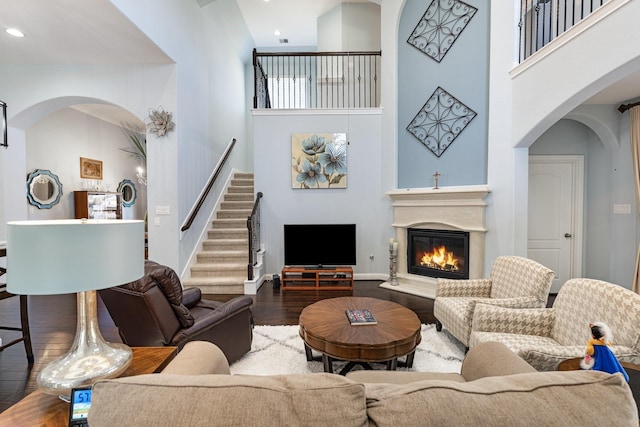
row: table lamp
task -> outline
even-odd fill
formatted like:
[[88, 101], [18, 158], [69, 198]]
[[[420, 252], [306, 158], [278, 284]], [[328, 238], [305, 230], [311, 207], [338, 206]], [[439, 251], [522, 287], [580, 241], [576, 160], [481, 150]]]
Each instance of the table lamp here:
[[124, 344], [106, 342], [99, 330], [97, 315], [97, 290], [116, 286], [139, 279], [144, 273], [144, 221], [130, 220], [82, 220], [15, 221], [7, 223], [7, 290], [13, 294], [30, 295], [43, 295], [77, 293], [77, 326], [75, 338], [68, 353], [56, 359], [42, 369], [37, 377], [38, 387], [45, 393], [57, 395], [69, 395], [72, 388], [91, 384], [99, 379], [116, 377], [126, 369], [132, 360], [132, 350]]

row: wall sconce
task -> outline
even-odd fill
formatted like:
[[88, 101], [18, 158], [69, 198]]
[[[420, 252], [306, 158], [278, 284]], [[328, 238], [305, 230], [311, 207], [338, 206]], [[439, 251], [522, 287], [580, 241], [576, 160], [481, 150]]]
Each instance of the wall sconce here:
[[1, 146], [8, 147], [8, 135], [7, 114], [7, 106], [5, 102], [0, 100], [0, 106], [2, 109], [2, 125], [3, 141], [0, 145]]
[[137, 169], [136, 176], [138, 180], [139, 183], [145, 186], [147, 185], [147, 177], [144, 169], [142, 166], [138, 166]]

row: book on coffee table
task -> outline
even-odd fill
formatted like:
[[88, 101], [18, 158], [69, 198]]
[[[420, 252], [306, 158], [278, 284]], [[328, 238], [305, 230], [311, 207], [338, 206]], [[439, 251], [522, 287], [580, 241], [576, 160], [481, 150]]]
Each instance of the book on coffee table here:
[[367, 309], [349, 309], [345, 311], [351, 325], [374, 325], [378, 323], [372, 313]]

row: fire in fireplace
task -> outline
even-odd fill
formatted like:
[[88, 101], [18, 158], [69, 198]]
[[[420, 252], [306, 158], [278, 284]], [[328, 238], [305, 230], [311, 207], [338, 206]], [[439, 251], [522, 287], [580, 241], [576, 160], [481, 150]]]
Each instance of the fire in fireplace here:
[[438, 278], [468, 279], [469, 275], [468, 261], [469, 257], [469, 233], [462, 231], [420, 229], [408, 228], [408, 244], [407, 269], [408, 273]]

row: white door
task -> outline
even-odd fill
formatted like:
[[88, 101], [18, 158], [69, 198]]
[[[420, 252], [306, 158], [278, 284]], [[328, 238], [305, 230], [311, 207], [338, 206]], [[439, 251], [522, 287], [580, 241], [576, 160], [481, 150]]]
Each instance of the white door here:
[[562, 285], [571, 277], [581, 277], [582, 263], [582, 224], [583, 202], [583, 165], [584, 161], [582, 156], [531, 156], [529, 158], [528, 221], [528, 257], [541, 263], [556, 272], [550, 293], [557, 293]]

